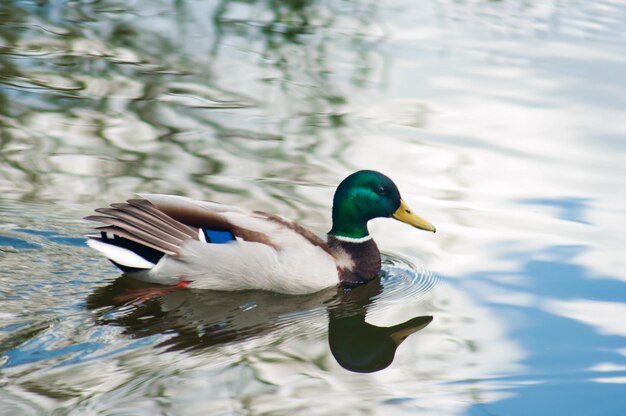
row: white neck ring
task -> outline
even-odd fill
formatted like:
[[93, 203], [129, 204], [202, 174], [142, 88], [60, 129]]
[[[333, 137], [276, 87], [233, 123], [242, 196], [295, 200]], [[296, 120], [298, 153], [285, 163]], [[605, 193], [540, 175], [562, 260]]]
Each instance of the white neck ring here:
[[372, 235], [368, 235], [364, 237], [358, 238], [353, 238], [344, 236], [334, 235], [331, 234], [332, 237], [338, 240], [343, 242], [354, 243], [363, 243], [368, 241], [372, 239]]

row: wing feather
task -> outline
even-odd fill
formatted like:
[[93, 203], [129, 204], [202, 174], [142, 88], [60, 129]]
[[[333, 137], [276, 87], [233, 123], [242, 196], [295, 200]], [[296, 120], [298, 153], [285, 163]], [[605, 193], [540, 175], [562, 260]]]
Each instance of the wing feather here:
[[158, 227], [164, 231], [182, 240], [189, 238], [194, 238], [197, 234], [197, 230], [184, 224], [174, 220], [161, 212], [152, 205], [149, 201], [142, 199], [131, 199], [124, 203], [115, 203], [110, 206], [131, 214], [148, 222], [154, 223], [158, 223]]
[[248, 216], [252, 213], [241, 209], [224, 205], [213, 203], [193, 200], [185, 197], [156, 194], [140, 194], [149, 201], [161, 212], [175, 220], [193, 227], [217, 230], [227, 230], [231, 232], [236, 236], [246, 241], [261, 243], [277, 249], [277, 245], [270, 235], [270, 233], [265, 232], [261, 229], [255, 229], [239, 225], [235, 222], [233, 222], [230, 214], [235, 214], [235, 216]]
[[95, 211], [120, 220], [150, 234], [164, 242], [177, 246], [181, 244], [183, 240], [189, 238], [187, 235], [180, 238], [171, 234], [156, 226], [150, 217], [144, 218], [135, 216], [121, 209], [115, 208], [97, 208]]
[[101, 215], [91, 215], [84, 218], [87, 220], [104, 223], [113, 226], [105, 230], [100, 230], [109, 232], [150, 247], [171, 255], [176, 255], [179, 250], [179, 246], [160, 239], [149, 233], [127, 222], [120, 219]]

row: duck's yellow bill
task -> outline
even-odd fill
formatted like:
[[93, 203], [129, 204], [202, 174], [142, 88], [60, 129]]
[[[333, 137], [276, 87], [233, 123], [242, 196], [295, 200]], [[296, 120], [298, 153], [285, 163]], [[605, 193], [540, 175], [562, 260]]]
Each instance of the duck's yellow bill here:
[[399, 324], [389, 328], [391, 338], [397, 346], [398, 346], [410, 335], [424, 328], [430, 324], [433, 319], [433, 316], [421, 316], [412, 319], [401, 324]]
[[413, 226], [420, 229], [433, 232], [436, 232], [436, 228], [431, 224], [427, 221], [416, 214], [411, 210], [404, 200], [401, 199], [401, 203], [399, 208], [392, 215], [395, 219]]

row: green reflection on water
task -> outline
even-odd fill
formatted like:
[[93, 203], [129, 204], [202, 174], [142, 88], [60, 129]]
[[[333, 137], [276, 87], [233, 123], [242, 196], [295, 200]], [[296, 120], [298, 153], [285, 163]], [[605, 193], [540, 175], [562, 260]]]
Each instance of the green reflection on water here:
[[[302, 180], [308, 173], [298, 166], [315, 165], [324, 170], [319, 161], [340, 158], [347, 131], [350, 96], [355, 90], [376, 82], [372, 56], [376, 48], [377, 36], [369, 34], [376, 14], [375, 4], [340, 3], [336, 6], [319, 1], [290, 1], [154, 2], [129, 3], [110, 2], [75, 3], [70, 8], [61, 3], [27, 4], [15, 1], [6, 6], [0, 32], [3, 44], [0, 54], [0, 138], [2, 145], [0, 187], [15, 199], [89, 199], [100, 193], [149, 189], [185, 193], [193, 183], [207, 192], [246, 193], [262, 183], [233, 183], [222, 189], [218, 175], [254, 178], [280, 177], [284, 180]], [[75, 192], [62, 192], [71, 185]]]

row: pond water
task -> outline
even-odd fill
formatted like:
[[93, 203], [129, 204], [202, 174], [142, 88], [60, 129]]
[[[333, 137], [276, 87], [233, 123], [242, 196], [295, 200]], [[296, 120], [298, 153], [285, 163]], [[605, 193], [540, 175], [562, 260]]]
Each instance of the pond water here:
[[[0, 415], [228, 415], [251, 414], [284, 415], [622, 415], [626, 414], [626, 220], [626, 3], [619, 1], [428, 0], [395, 2], [322, 0], [256, 1], [4, 1], [0, 14]], [[438, 227], [437, 234], [424, 233], [387, 219], [374, 220], [370, 229], [386, 257], [381, 278], [349, 293], [333, 288], [313, 295], [292, 297], [262, 292], [223, 293], [181, 289], [145, 302], [120, 302], [126, 288], [142, 285], [121, 276], [112, 265], [83, 244], [89, 224], [81, 219], [95, 208], [145, 192], [172, 193], [276, 213], [295, 220], [323, 235], [329, 228], [333, 189], [342, 178], [358, 169], [376, 169], [393, 178], [410, 206]], [[397, 348], [388, 346], [391, 332], [401, 329], [413, 333]]]

